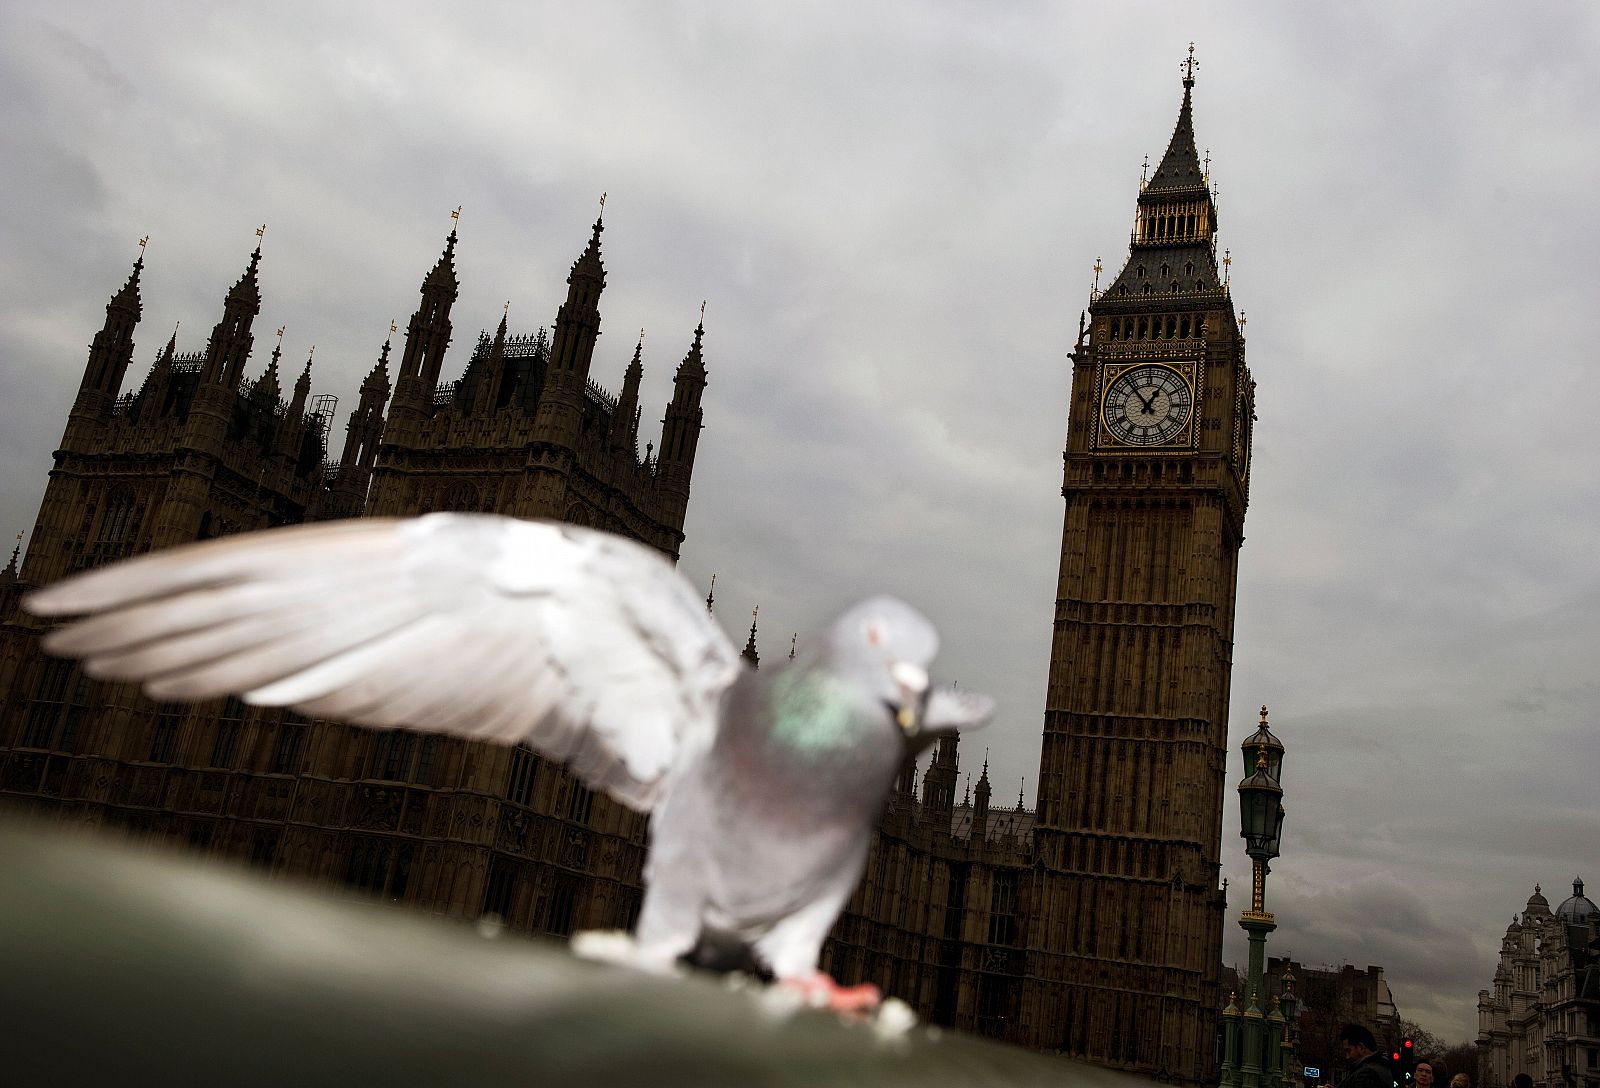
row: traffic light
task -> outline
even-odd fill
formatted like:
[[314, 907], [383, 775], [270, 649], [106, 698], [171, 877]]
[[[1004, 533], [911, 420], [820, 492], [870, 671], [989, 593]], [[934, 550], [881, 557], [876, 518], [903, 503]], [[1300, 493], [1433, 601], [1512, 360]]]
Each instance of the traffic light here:
[[1392, 1088], [1402, 1088], [1401, 1076], [1402, 1062], [1402, 1054], [1400, 1049], [1394, 1049], [1391, 1053], [1391, 1082]]
[[1403, 1037], [1397, 1058], [1402, 1088], [1412, 1088], [1414, 1081], [1414, 1072], [1416, 1060], [1414, 1041], [1411, 1037]]

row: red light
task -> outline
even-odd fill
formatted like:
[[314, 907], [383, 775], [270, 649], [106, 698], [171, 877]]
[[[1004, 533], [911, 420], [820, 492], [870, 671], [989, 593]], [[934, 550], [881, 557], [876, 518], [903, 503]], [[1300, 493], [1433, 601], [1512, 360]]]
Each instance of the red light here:
[[1395, 1051], [1392, 1056], [1392, 1060], [1398, 1062], [1401, 1057], [1400, 1051]]
[[1408, 1038], [1403, 1041], [1403, 1046], [1407, 1049], [1411, 1049], [1413, 1046], [1413, 1039]]

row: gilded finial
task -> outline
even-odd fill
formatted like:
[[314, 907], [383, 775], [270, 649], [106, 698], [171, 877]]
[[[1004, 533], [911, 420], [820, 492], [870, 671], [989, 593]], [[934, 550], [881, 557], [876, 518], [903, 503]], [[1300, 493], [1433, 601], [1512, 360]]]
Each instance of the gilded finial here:
[[1098, 281], [1103, 268], [1101, 258], [1097, 256], [1093, 266], [1093, 278], [1091, 292], [1091, 301], [1097, 300], [1099, 296], [1098, 285]]
[[258, 238], [259, 239], [263, 238], [266, 228], [266, 224], [262, 224], [259, 228], [256, 229], [255, 233]]
[[389, 329], [391, 335], [397, 331], [397, 325], [394, 319], [392, 317]]
[[599, 210], [602, 217], [607, 197], [607, 193], [603, 191], [601, 196], [599, 199]]
[[509, 300], [504, 303], [503, 315], [508, 317], [509, 311], [510, 302]]
[[1194, 79], [1194, 72], [1200, 64], [1195, 58], [1195, 43], [1191, 41], [1188, 47], [1188, 57], [1179, 65], [1185, 71], [1184, 86], [1192, 86]]
[[1244, 311], [1240, 311], [1239, 323], [1242, 330], [1247, 323], [1247, 317]]
[[286, 325], [280, 325], [276, 331], [276, 335], [280, 347], [286, 331]]
[[457, 209], [454, 210], [449, 214], [453, 222], [458, 221], [463, 207], [462, 205], [458, 205]]
[[1260, 724], [1264, 729], [1268, 724], [1268, 708], [1266, 704], [1262, 704], [1259, 714]]
[[140, 260], [142, 261], [150, 235], [146, 234], [138, 240], [138, 245], [140, 249]]
[[307, 365], [309, 367], [314, 356], [315, 346], [313, 343], [308, 350]]
[[1149, 157], [1147, 153], [1144, 157], [1141, 171], [1140, 188], [1142, 192], [1146, 188], [1148, 179]]
[[1257, 771], [1265, 771], [1267, 767], [1266, 747], [1263, 745], [1258, 747], [1258, 754], [1255, 766]]
[[700, 324], [703, 325], [704, 318], [707, 300], [702, 300], [700, 308]]

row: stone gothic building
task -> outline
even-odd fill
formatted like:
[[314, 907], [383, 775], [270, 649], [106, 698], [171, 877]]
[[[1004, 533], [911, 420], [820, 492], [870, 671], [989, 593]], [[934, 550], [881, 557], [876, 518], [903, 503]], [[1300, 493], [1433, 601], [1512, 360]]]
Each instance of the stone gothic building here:
[[1065, 514], [1036, 812], [992, 813], [986, 774], [970, 807], [952, 806], [958, 771], [954, 739], [940, 745], [918, 796], [902, 781], [869, 856], [867, 873], [826, 951], [837, 975], [875, 980], [940, 1023], [1184, 1083], [1214, 1082], [1224, 906], [1219, 880], [1236, 576], [1248, 487], [1254, 388], [1216, 239], [1217, 209], [1193, 136], [1191, 67], [1167, 151], [1139, 191], [1128, 257], [1113, 283], [1092, 300], [1074, 352], [1064, 471]]
[[76, 570], [141, 552], [218, 535], [333, 517], [486, 509], [603, 527], [678, 556], [701, 421], [703, 325], [695, 330], [665, 413], [659, 449], [639, 453], [641, 350], [636, 347], [614, 397], [591, 378], [605, 280], [598, 222], [573, 268], [551, 332], [511, 337], [505, 323], [478, 343], [459, 381], [440, 382], [458, 290], [455, 231], [425, 280], [396, 365], [385, 342], [348, 419], [341, 456], [332, 460], [332, 398], [312, 396], [309, 360], [283, 401], [278, 349], [255, 379], [245, 376], [261, 302], [259, 245], [232, 289], [204, 350], [184, 355], [170, 339], [137, 389], [121, 392], [133, 360], [143, 259], [107, 306], [105, 324], [94, 338], [26, 556], [0, 574], [0, 791], [10, 803], [50, 808], [66, 823], [118, 826], [321, 883], [341, 884], [440, 913], [467, 917], [493, 911], [519, 927], [564, 933], [576, 926], [627, 926], [638, 909], [645, 826], [640, 816], [587, 789], [528, 750], [401, 732], [374, 732], [228, 701], [191, 705], [150, 703], [129, 684], [90, 681], [70, 662], [44, 657], [36, 646], [40, 624], [19, 609], [20, 594]]
[[[680, 367], [657, 453], [638, 456], [638, 350], [613, 398], [590, 379], [603, 279], [597, 222], [548, 337], [484, 336], [455, 384], [439, 384], [456, 295], [455, 234], [425, 281], [393, 378], [387, 343], [364, 385], [338, 461], [326, 459], [330, 421], [302, 374], [289, 405], [280, 402], [276, 357], [255, 383], [244, 380], [260, 250], [232, 292], [206, 352], [182, 357], [170, 343], [138, 393], [119, 396], [138, 315], [138, 270], [109, 306], [68, 424], [26, 564], [0, 578], [0, 795], [86, 824], [119, 824], [306, 878], [454, 915], [500, 914], [514, 928], [552, 933], [631, 924], [638, 905], [644, 822], [528, 752], [400, 732], [376, 733], [228, 702], [193, 707], [148, 704], [126, 685], [98, 685], [36, 651], [37, 625], [17, 609], [17, 592], [85, 565], [209, 535], [332, 516], [474, 509], [564, 519], [628, 534], [677, 557], [700, 424], [701, 328]], [[1193, 135], [1191, 66], [1166, 154], [1139, 188], [1127, 260], [1110, 287], [1094, 295], [1075, 344], [1064, 461], [1064, 521], [1036, 811], [992, 806], [987, 767], [960, 804], [957, 739], [942, 740], [918, 787], [912, 767], [899, 779], [870, 851], [865, 875], [823, 954], [842, 982], [874, 981], [936, 1023], [1189, 1084], [1214, 1082], [1224, 902], [1219, 877], [1236, 571], [1247, 495], [1254, 390], [1217, 240], [1217, 208]], [[757, 667], [754, 624], [745, 655]]]
[[1572, 895], [1552, 910], [1537, 884], [1520, 917], [1514, 916], [1505, 934], [1491, 989], [1479, 991], [1478, 1075], [1477, 1088], [1508, 1088], [1517, 1074], [1528, 1073], [1537, 1088], [1600, 1088], [1600, 909], [1584, 895], [1582, 879], [1573, 881]]

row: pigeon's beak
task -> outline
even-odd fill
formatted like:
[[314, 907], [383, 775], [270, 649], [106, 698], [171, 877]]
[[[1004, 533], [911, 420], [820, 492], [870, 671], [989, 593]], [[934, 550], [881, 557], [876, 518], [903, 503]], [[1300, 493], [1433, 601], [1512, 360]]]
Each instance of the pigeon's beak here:
[[929, 686], [929, 678], [926, 671], [920, 667], [906, 662], [896, 662], [890, 671], [901, 693], [896, 715], [897, 722], [907, 737], [915, 737], [919, 731], [921, 723], [920, 719], [923, 700]]

